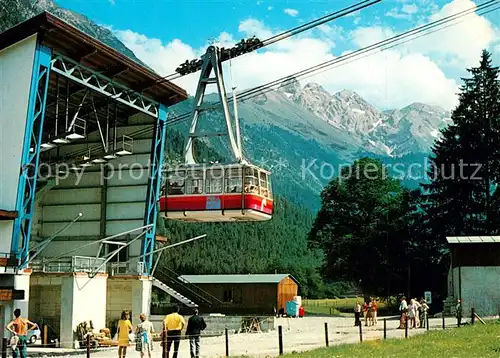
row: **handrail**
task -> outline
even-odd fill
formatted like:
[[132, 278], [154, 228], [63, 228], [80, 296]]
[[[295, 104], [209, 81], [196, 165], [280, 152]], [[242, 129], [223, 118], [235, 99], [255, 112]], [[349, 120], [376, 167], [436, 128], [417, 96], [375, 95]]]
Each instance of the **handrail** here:
[[[189, 282], [184, 282], [178, 278], [180, 276], [176, 272], [166, 267], [164, 267], [161, 269], [156, 268], [159, 273], [164, 275], [174, 282], [192, 292], [210, 304], [212, 303], [207, 298], [207, 297], [215, 301], [219, 304], [223, 304], [223, 302], [213, 295], [205, 290]], [[193, 287], [201, 293], [194, 292], [189, 286]], [[165, 273], [162, 269], [168, 270], [171, 274]], [[204, 298], [202, 294], [206, 296]]]
[[[164, 276], [168, 281], [168, 285], [173, 286], [175, 287], [171, 287], [177, 291], [182, 291], [182, 289], [184, 289], [188, 291], [194, 295], [199, 299], [210, 305], [211, 305], [211, 303], [207, 298], [202, 296], [188, 287], [177, 279], [162, 271], [158, 269], [157, 270], [160, 274], [160, 276]], [[176, 287], [174, 286], [179, 286], [183, 288], [179, 289], [179, 287]]]

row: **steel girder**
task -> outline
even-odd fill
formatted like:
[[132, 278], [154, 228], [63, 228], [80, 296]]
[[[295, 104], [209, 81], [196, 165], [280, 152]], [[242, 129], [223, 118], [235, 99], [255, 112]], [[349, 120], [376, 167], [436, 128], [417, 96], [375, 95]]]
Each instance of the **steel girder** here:
[[36, 187], [36, 182], [38, 170], [40, 151], [49, 79], [51, 67], [51, 58], [52, 54], [49, 48], [37, 44], [35, 51], [31, 84], [28, 102], [28, 107], [22, 156], [16, 203], [16, 209], [19, 214], [14, 223], [11, 249], [11, 253], [15, 254], [21, 268], [25, 267], [26, 259], [28, 254], [35, 199]]
[[52, 59], [52, 71], [95, 91], [101, 94], [114, 99], [119, 102], [153, 117], [157, 118], [159, 114], [159, 103], [130, 89], [125, 86], [115, 82], [107, 77], [100, 74], [84, 66], [77, 62], [62, 55], [58, 54]]
[[154, 249], [156, 230], [156, 224], [158, 208], [157, 205], [161, 187], [161, 181], [166, 131], [167, 108], [160, 104], [158, 118], [155, 124], [154, 134], [152, 141], [150, 175], [148, 183], [145, 214], [144, 221], [144, 225], [154, 224], [152, 229], [147, 232], [142, 242], [141, 253], [141, 260], [143, 263], [143, 274], [150, 274], [153, 263], [153, 255], [150, 254]]

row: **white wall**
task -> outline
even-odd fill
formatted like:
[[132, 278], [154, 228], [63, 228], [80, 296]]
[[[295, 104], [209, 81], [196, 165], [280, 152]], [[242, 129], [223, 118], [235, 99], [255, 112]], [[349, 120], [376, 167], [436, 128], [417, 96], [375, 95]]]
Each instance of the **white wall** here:
[[[41, 197], [35, 211], [34, 222], [38, 223], [33, 235], [41, 238], [48, 237], [54, 234], [71, 221], [81, 212], [83, 216], [46, 248], [38, 258], [46, 256], [57, 256], [90, 240], [101, 238], [102, 200], [106, 197], [105, 233], [106, 237], [143, 226], [148, 182], [149, 178], [149, 165], [151, 145], [151, 139], [143, 138], [134, 141], [134, 155], [126, 156], [109, 161], [114, 170], [107, 175], [107, 185], [105, 185], [104, 173], [99, 166], [90, 167], [80, 176], [74, 173], [56, 180], [57, 185]], [[142, 238], [129, 247], [129, 257], [140, 256]], [[99, 245], [94, 245], [71, 255], [95, 256]], [[120, 133], [129, 134], [144, 128], [140, 126], [132, 126], [118, 129]], [[75, 145], [64, 145], [60, 149], [65, 152], [75, 151], [80, 148]], [[143, 123], [147, 120], [152, 123], [152, 119], [141, 116], [135, 116], [132, 120], [138, 123]], [[89, 139], [98, 139], [97, 132], [89, 133]], [[131, 239], [140, 232], [130, 234]], [[145, 128], [152, 129], [152, 124], [148, 124]]]
[[81, 322], [92, 320], [94, 328], [98, 330], [106, 327], [105, 316], [106, 318], [106, 302], [107, 276], [97, 276], [91, 279], [86, 275], [77, 275], [63, 277], [61, 287], [61, 319], [60, 330], [61, 346], [67, 348], [72, 347], [75, 337], [73, 333]]
[[139, 316], [142, 312], [149, 316], [152, 285], [152, 281], [148, 279], [142, 279], [135, 277], [127, 278], [113, 277], [109, 276], [107, 283], [108, 290], [107, 295], [106, 320], [109, 326], [111, 321], [115, 321], [120, 318], [122, 311], [127, 310], [132, 312], [131, 322], [134, 326], [140, 323]]
[[[15, 210], [16, 206], [17, 192], [24, 140], [26, 123], [26, 119], [33, 65], [37, 37], [34, 35], [0, 51], [0, 141], [1, 145], [0, 156], [0, 209], [7, 210]], [[6, 253], [11, 251], [13, 221], [0, 221], [0, 252]]]
[[[463, 312], [466, 317], [470, 316], [471, 308], [474, 307], [479, 316], [484, 316], [497, 315], [500, 311], [500, 266], [488, 266], [484, 267], [461, 267], [461, 287], [463, 303]], [[459, 298], [458, 291], [458, 267], [453, 269], [453, 273], [455, 280], [455, 285], [456, 298]]]

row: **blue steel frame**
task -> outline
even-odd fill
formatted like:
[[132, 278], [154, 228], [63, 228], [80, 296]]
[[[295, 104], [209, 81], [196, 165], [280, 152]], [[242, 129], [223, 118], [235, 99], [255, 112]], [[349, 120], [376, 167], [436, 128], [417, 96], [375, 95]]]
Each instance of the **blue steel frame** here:
[[160, 105], [158, 118], [155, 124], [154, 135], [152, 142], [150, 178], [149, 176], [146, 204], [146, 209], [144, 221], [144, 225], [154, 224], [152, 228], [148, 230], [142, 242], [141, 254], [144, 265], [143, 274], [149, 275], [151, 271], [153, 263], [153, 255], [150, 254], [154, 249], [157, 216], [158, 212], [158, 203], [161, 186], [162, 167], [163, 161], [166, 132], [167, 109], [164, 105]]
[[38, 170], [41, 140], [42, 136], [46, 102], [51, 63], [51, 49], [37, 44], [35, 51], [30, 91], [22, 156], [16, 203], [16, 209], [19, 214], [14, 223], [11, 250], [11, 254], [15, 255], [19, 263], [19, 267], [25, 267], [28, 255], [36, 189], [36, 182]]

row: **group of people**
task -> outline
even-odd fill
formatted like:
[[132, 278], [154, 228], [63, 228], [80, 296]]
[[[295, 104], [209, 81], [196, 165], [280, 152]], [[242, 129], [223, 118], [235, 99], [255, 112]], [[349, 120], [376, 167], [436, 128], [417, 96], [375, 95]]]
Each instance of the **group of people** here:
[[377, 309], [378, 311], [377, 303], [377, 299], [371, 298], [364, 302], [363, 306], [357, 301], [354, 308], [355, 318], [355, 326], [359, 326], [361, 323], [360, 319], [361, 315], [361, 311], [363, 311], [364, 315], [365, 326], [371, 325], [372, 326], [377, 324]]
[[[162, 342], [162, 346], [166, 337], [166, 357], [168, 358], [173, 344], [173, 358], [177, 358], [181, 337], [181, 333], [186, 324], [184, 318], [179, 314], [180, 308], [175, 305], [173, 313], [167, 315], [163, 321]], [[154, 332], [153, 324], [148, 320], [145, 314], [140, 314], [141, 323], [136, 327], [135, 336], [136, 350], [141, 352], [141, 358], [144, 358], [144, 354], [148, 353], [149, 358], [151, 358], [151, 352], [153, 349], [153, 342], [152, 335]], [[193, 315], [189, 318], [186, 330], [186, 336], [189, 337], [191, 358], [198, 358], [200, 349], [200, 333], [207, 327], [203, 317], [199, 316], [198, 310], [196, 308]], [[118, 323], [118, 329], [117, 333], [118, 343], [118, 354], [119, 358], [125, 358], [127, 349], [130, 341], [129, 335], [132, 333], [133, 329], [128, 312], [124, 310]]]
[[[21, 310], [17, 308], [14, 312], [14, 319], [5, 327], [13, 334], [10, 342], [13, 358], [27, 358], [27, 340], [28, 332], [38, 327], [37, 325], [26, 318], [21, 317]], [[173, 313], [167, 315], [163, 321], [162, 344], [166, 337], [166, 357], [169, 358], [169, 353], [173, 343], [174, 347], [173, 358], [177, 358], [181, 335], [181, 332], [186, 324], [184, 318], [179, 314], [180, 308], [176, 305]], [[141, 322], [137, 326], [135, 330], [135, 349], [140, 352], [141, 358], [147, 353], [150, 358], [153, 347], [153, 340], [154, 326], [148, 319], [146, 314], [142, 313], [139, 317]], [[189, 337], [191, 358], [199, 358], [200, 344], [200, 333], [207, 327], [203, 317], [200, 317], [196, 308], [193, 315], [189, 318], [185, 335]], [[127, 311], [123, 311], [118, 324], [116, 336], [119, 358], [126, 358], [127, 347], [130, 345], [131, 335], [133, 332], [133, 326], [130, 320], [130, 313]]]
[[401, 299], [399, 308], [400, 316], [400, 329], [405, 329], [408, 322], [408, 329], [415, 328], [425, 328], [426, 326], [427, 318], [429, 307], [424, 299], [418, 300], [415, 298], [411, 299], [409, 304], [407, 303], [405, 295]]

